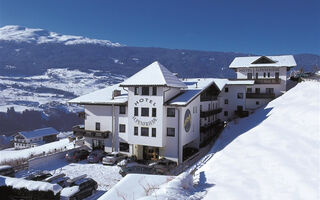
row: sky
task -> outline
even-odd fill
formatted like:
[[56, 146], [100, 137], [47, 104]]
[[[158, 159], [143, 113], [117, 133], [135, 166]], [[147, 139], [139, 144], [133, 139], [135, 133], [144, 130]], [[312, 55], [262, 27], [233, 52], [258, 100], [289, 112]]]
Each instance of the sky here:
[[163, 0], [159, 1], [149, 0], [57, 0], [53, 1], [37, 0], [0, 0], [0, 27], [7, 25], [18, 25], [33, 28], [40, 28], [63, 34], [79, 35], [91, 38], [108, 40], [129, 46], [152, 47], [159, 47], [175, 49], [188, 49], [210, 51], [234, 52], [267, 55], [284, 54], [311, 53], [320, 55], [320, 0], [183, 0]]

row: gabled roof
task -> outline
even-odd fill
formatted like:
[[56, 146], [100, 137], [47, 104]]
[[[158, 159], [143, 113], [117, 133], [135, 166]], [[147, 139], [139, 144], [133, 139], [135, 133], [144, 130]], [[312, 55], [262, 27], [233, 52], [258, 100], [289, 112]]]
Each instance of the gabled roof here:
[[[88, 94], [86, 94], [76, 98], [69, 101], [68, 102], [68, 103], [85, 104], [107, 104], [105, 105], [112, 104], [125, 104], [128, 100], [128, 92], [121, 87], [119, 87], [119, 84], [114, 84], [116, 85], [109, 86], [103, 89], [98, 90]], [[121, 96], [117, 96], [113, 98], [112, 99], [112, 95], [114, 90], [120, 90], [121, 92]]]
[[168, 105], [179, 106], [184, 106], [188, 105], [188, 104], [205, 90], [212, 85], [216, 85], [219, 90], [221, 91], [224, 86], [228, 81], [228, 79], [208, 78], [189, 78], [187, 79], [183, 79], [183, 81], [188, 87], [187, 89], [181, 90], [181, 93], [172, 99], [171, 99], [165, 103]]
[[255, 67], [295, 67], [296, 63], [294, 57], [291, 55], [284, 55], [280, 56], [261, 56], [241, 57], [236, 57], [230, 65], [229, 68], [236, 68]]
[[157, 61], [156, 61], [144, 68], [120, 84], [120, 86], [126, 87], [131, 86], [163, 86], [181, 88], [186, 88], [187, 86], [181, 81], [171, 72]]
[[38, 129], [31, 131], [23, 131], [18, 133], [23, 136], [27, 139], [31, 138], [40, 137], [51, 135], [58, 134], [58, 131], [55, 129], [51, 127], [46, 128]]

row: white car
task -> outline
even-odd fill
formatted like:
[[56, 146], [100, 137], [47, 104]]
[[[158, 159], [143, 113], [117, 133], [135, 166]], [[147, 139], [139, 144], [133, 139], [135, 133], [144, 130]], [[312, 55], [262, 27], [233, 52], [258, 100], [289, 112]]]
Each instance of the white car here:
[[122, 160], [127, 158], [127, 156], [118, 152], [112, 152], [112, 153], [106, 156], [102, 159], [102, 164], [108, 165], [112, 165]]

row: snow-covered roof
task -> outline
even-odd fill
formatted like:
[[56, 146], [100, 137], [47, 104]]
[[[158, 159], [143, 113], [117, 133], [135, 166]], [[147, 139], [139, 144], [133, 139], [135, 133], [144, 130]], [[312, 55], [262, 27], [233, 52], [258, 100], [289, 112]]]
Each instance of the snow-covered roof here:
[[189, 87], [186, 89], [181, 91], [181, 94], [172, 99], [167, 102], [168, 105], [175, 105], [182, 106], [186, 105], [190, 102], [196, 97], [201, 94], [201, 92], [213, 84], [215, 84], [218, 88], [221, 91], [224, 86], [228, 81], [228, 79], [207, 78], [190, 78], [188, 79], [183, 79], [183, 82]]
[[236, 68], [255, 67], [295, 67], [296, 63], [294, 57], [291, 55], [282, 55], [280, 56], [260, 56], [240, 57], [236, 57], [232, 62], [229, 67], [230, 68]]
[[59, 192], [61, 191], [62, 187], [57, 184], [53, 184], [45, 182], [27, 180], [19, 178], [13, 178], [4, 176], [0, 176], [0, 186], [11, 186], [12, 188], [19, 189], [24, 188], [30, 191], [52, 191], [54, 194], [55, 195]]
[[126, 86], [124, 87], [133, 86], [164, 86], [180, 88], [186, 88], [187, 86], [181, 81], [171, 72], [157, 61], [156, 61], [144, 68], [120, 84], [120, 86]]
[[41, 137], [51, 135], [58, 134], [58, 131], [55, 129], [51, 127], [46, 128], [38, 129], [31, 131], [23, 131], [18, 133], [28, 139], [31, 138]]
[[[120, 88], [119, 84], [114, 84], [116, 85], [109, 86], [103, 89], [98, 90], [93, 92], [76, 98], [69, 101], [68, 102], [68, 103], [87, 104], [123, 104], [127, 102], [128, 100], [128, 92], [121, 87]], [[113, 98], [113, 91], [115, 90], [119, 90], [121, 91], [121, 95]]]

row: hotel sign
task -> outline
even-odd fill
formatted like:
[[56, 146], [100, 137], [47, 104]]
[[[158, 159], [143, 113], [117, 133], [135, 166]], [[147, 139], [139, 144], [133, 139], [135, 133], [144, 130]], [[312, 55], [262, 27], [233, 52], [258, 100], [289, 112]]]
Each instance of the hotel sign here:
[[[154, 118], [150, 120], [149, 119], [151, 118], [148, 118], [148, 121], [145, 121], [141, 120], [141, 118], [137, 116], [133, 116], [132, 118], [135, 124], [136, 123], [137, 125], [146, 126], [150, 126], [154, 125], [157, 121], [157, 120], [158, 119]], [[152, 99], [146, 98], [141, 98], [135, 102], [134, 105], [137, 106], [142, 103], [147, 103], [151, 105], [149, 106], [156, 106], [156, 101], [155, 103]], [[152, 114], [152, 111], [151, 112]]]
[[191, 113], [189, 109], [187, 109], [185, 113], [184, 122], [184, 127], [186, 132], [189, 132], [191, 127], [192, 120], [191, 119]]

